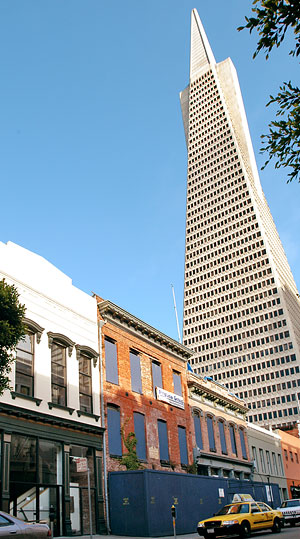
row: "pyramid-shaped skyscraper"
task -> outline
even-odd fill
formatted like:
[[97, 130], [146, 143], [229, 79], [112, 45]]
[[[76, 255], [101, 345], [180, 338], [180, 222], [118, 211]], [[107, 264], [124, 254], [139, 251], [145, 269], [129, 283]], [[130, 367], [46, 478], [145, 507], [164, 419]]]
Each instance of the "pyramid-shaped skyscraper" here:
[[188, 155], [183, 343], [195, 351], [190, 365], [200, 376], [208, 376], [225, 385], [249, 405], [249, 421], [263, 425], [292, 426], [299, 418], [298, 399], [300, 395], [300, 306], [299, 295], [282, 245], [261, 187], [236, 71], [230, 59], [216, 63], [197, 11], [192, 10], [191, 27], [190, 84], [180, 95]]

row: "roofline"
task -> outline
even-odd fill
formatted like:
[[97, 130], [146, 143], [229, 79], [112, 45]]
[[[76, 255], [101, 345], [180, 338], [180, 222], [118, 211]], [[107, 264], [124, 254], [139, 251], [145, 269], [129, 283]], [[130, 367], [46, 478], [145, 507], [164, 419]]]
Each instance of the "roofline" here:
[[139, 332], [144, 339], [150, 339], [160, 346], [162, 346], [172, 352], [179, 356], [186, 361], [192, 356], [194, 352], [185, 346], [143, 321], [133, 315], [112, 302], [108, 300], [101, 300], [103, 301], [97, 302], [98, 310], [102, 317], [114, 322], [118, 321], [122, 324], [126, 324], [127, 328]]
[[[220, 393], [216, 387], [216, 391], [209, 387], [205, 387], [205, 380], [192, 373], [189, 372], [187, 378], [187, 384], [189, 388], [197, 390], [203, 393], [211, 396], [215, 400], [223, 401], [226, 405], [234, 410], [239, 411], [243, 414], [249, 413], [248, 407], [242, 402], [244, 401], [238, 402], [236, 397], [231, 396], [228, 391], [228, 396]], [[224, 390], [227, 391], [227, 388], [224, 387]], [[214, 381], [210, 381], [210, 383], [214, 383]], [[217, 386], [219, 384], [215, 384]]]

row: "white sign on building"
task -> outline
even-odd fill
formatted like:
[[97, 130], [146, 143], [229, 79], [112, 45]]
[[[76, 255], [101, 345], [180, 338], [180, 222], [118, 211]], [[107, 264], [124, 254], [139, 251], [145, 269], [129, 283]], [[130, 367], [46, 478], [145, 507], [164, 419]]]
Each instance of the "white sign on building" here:
[[179, 408], [184, 409], [184, 402], [183, 397], [167, 391], [161, 388], [157, 387], [156, 388], [156, 394], [157, 400], [158, 400], [162, 401]]

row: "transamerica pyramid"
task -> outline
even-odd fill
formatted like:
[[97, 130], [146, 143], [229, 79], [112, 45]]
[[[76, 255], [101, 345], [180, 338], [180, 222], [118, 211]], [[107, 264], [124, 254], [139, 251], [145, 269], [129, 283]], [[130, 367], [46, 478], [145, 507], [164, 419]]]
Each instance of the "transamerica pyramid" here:
[[210, 377], [224, 385], [246, 402], [249, 408], [249, 422], [290, 428], [300, 419], [298, 404], [300, 397], [300, 307], [299, 295], [282, 245], [261, 187], [236, 71], [230, 58], [216, 63], [197, 11], [193, 9], [191, 20], [190, 83], [180, 95], [188, 155], [183, 343], [195, 351], [190, 365], [197, 374]]

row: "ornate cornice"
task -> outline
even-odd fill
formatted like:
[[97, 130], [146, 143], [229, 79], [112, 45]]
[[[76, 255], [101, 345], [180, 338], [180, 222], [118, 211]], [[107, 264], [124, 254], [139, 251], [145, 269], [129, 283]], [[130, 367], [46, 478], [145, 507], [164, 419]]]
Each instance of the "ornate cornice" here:
[[98, 302], [98, 310], [103, 319], [118, 325], [134, 333], [141, 338], [156, 345], [165, 350], [175, 355], [182, 360], [186, 362], [193, 354], [193, 351], [164, 334], [158, 330], [139, 319], [108, 300]]
[[98, 426], [89, 424], [85, 422], [83, 423], [75, 420], [62, 418], [57, 416], [33, 411], [28, 409], [15, 406], [8, 404], [0, 403], [0, 418], [2, 413], [8, 416], [12, 416], [16, 418], [24, 419], [27, 423], [32, 422], [32, 423], [36, 422], [40, 424], [56, 426], [64, 428], [73, 430], [77, 430], [88, 433], [99, 434], [104, 432], [103, 427]]
[[205, 397], [208, 400], [221, 405], [228, 409], [238, 412], [244, 415], [248, 412], [248, 409], [244, 402], [239, 400], [236, 396], [230, 394], [224, 386], [224, 388], [220, 386], [216, 382], [212, 381], [207, 381], [200, 377], [192, 373], [188, 372], [187, 377], [187, 384], [192, 396], [193, 394]]

